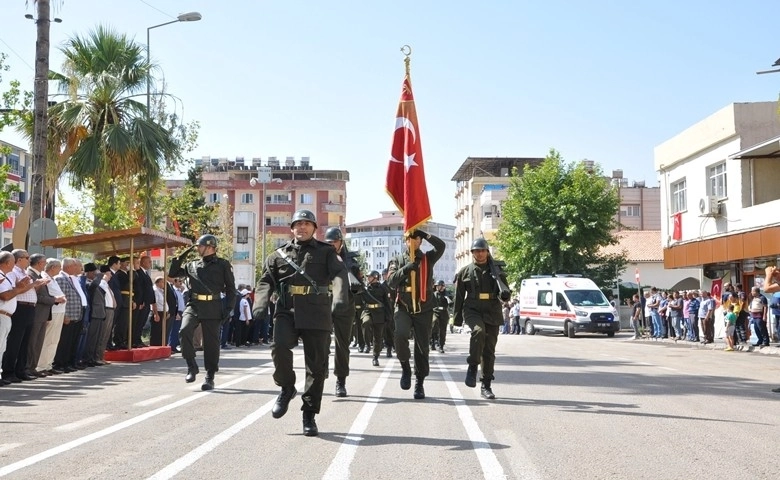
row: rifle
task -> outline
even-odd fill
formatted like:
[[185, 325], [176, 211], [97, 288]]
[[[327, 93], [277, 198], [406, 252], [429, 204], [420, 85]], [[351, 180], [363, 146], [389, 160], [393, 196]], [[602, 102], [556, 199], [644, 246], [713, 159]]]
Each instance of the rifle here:
[[496, 281], [499, 288], [499, 296], [501, 300], [506, 301], [511, 297], [511, 292], [508, 286], [504, 282], [501, 277], [502, 273], [501, 267], [505, 266], [505, 262], [501, 261], [497, 261], [493, 259], [492, 255], [488, 255], [488, 264], [492, 278]]
[[357, 294], [364, 293], [365, 287], [362, 282], [353, 274], [353, 266], [357, 267], [357, 263], [355, 259], [359, 256], [359, 252], [354, 252], [348, 251], [344, 246], [346, 253], [344, 261], [348, 274], [348, 278], [350, 290], [353, 294]]

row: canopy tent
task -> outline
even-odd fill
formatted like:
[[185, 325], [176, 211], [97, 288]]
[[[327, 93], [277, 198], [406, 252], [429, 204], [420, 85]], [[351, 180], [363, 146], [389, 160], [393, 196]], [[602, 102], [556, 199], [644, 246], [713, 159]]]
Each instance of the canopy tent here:
[[[132, 256], [139, 252], [154, 249], [162, 249], [164, 263], [168, 248], [192, 245], [192, 241], [189, 239], [146, 227], [135, 227], [129, 229], [119, 230], [42, 240], [40, 246], [47, 247], [70, 249], [93, 254], [97, 258], [107, 258], [113, 255], [128, 254]], [[130, 309], [128, 309], [128, 339], [127, 352], [131, 352], [132, 338], [132, 317]], [[133, 298], [133, 271], [131, 267], [129, 272], [130, 282], [129, 297]], [[133, 361], [148, 359], [143, 356], [133, 354], [129, 358]], [[163, 315], [162, 332], [166, 332], [165, 315]], [[169, 357], [171, 348], [165, 347]], [[168, 340], [163, 337], [163, 344]]]

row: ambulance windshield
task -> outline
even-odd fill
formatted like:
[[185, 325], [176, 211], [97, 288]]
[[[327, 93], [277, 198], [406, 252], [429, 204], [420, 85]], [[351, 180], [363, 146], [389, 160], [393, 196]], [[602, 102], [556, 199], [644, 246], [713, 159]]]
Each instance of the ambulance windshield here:
[[610, 305], [603, 293], [599, 290], [566, 290], [565, 294], [573, 306], [581, 307], [609, 306]]

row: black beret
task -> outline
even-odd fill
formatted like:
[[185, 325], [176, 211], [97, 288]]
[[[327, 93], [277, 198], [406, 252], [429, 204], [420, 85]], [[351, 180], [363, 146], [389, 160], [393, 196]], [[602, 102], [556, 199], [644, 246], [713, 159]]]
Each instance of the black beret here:
[[92, 272], [97, 270], [99, 268], [93, 263], [88, 263], [84, 265], [84, 271], [87, 272]]

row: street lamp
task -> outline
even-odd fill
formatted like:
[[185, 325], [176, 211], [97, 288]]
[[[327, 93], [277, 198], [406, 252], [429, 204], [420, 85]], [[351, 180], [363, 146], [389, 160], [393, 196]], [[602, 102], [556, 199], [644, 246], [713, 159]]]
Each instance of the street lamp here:
[[[262, 206], [261, 221], [261, 242], [262, 248], [261, 261], [264, 261], [266, 256], [266, 241], [265, 237], [266, 225], [266, 184], [273, 182], [278, 183], [282, 183], [281, 178], [272, 178], [272, 168], [267, 166], [261, 166], [257, 168], [258, 176], [250, 179], [250, 184], [253, 188], [259, 183], [263, 185], [261, 202]], [[256, 258], [254, 264], [256, 269], [257, 260]], [[255, 247], [254, 252], [255, 258], [256, 256], [256, 249]]]
[[[193, 22], [202, 20], [202, 15], [198, 12], [189, 12], [178, 15], [177, 19], [171, 21], [148, 27], [147, 30], [147, 46], [146, 51], [147, 63], [150, 64], [150, 30], [156, 28], [175, 23], [182, 22]], [[150, 96], [151, 68], [147, 73], [147, 93], [146, 98], [147, 102], [147, 117], [150, 117]]]

